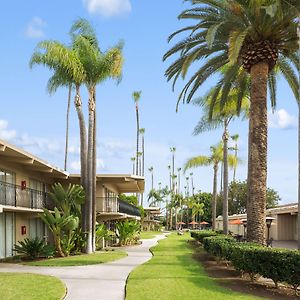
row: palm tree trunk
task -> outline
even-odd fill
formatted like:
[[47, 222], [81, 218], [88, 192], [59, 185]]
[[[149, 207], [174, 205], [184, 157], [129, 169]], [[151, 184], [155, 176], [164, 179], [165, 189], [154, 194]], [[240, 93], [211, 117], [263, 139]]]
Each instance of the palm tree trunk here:
[[216, 212], [217, 194], [217, 178], [218, 168], [218, 164], [215, 164], [214, 167], [213, 185], [212, 205], [212, 230], [216, 230]]
[[139, 114], [138, 105], [136, 102], [136, 120], [137, 132], [136, 149], [136, 175], [139, 175], [139, 154], [138, 156], [139, 150]]
[[223, 172], [224, 166], [223, 160], [221, 163], [221, 169], [220, 184], [220, 193], [222, 193], [223, 189], [223, 176], [224, 170]]
[[90, 87], [89, 92], [89, 114], [88, 137], [88, 160], [87, 158], [88, 164], [88, 180], [87, 193], [88, 207], [87, 234], [87, 238], [86, 253], [93, 253], [93, 247], [92, 243], [93, 237], [93, 162], [94, 146], [93, 142], [94, 138], [93, 134], [94, 132], [94, 123], [95, 105], [93, 91]]
[[96, 250], [96, 199], [96, 191], [97, 171], [97, 139], [96, 114], [96, 89], [94, 89], [94, 93], [93, 94], [95, 107], [94, 116], [94, 120], [93, 141], [93, 180], [92, 178], [93, 184], [92, 205], [93, 209], [92, 216], [92, 244], [93, 252], [97, 251]]
[[70, 108], [71, 98], [72, 88], [72, 84], [70, 84], [68, 90], [68, 101], [67, 105], [66, 122], [66, 130], [65, 147], [65, 154], [64, 167], [64, 171], [68, 170], [67, 169], [67, 166], [68, 150], [69, 131], [69, 122]]
[[[82, 103], [80, 93], [80, 87], [76, 85], [76, 93], [74, 102], [78, 117], [79, 122], [80, 136], [80, 151], [81, 173], [81, 184], [83, 187], [86, 193], [87, 193], [87, 135], [85, 123], [84, 116], [82, 109]], [[81, 220], [83, 232], [85, 233], [87, 229], [86, 224], [87, 226], [87, 200], [85, 200], [85, 202], [82, 206], [81, 213], [82, 211], [82, 220]]]
[[[298, 218], [297, 216], [298, 224], [298, 250], [300, 250], [300, 104], [298, 99]], [[298, 28], [297, 32], [298, 36], [299, 54], [299, 68], [300, 66], [300, 15], [299, 13], [298, 20]], [[300, 81], [300, 72], [299, 74], [299, 83]], [[299, 89], [299, 93], [300, 95], [300, 91]]]
[[224, 122], [223, 144], [223, 195], [223, 233], [227, 235], [228, 233], [228, 137], [229, 139], [228, 130], [228, 121], [226, 118]]
[[[234, 167], [233, 176], [233, 182], [237, 181], [236, 180], [236, 172], [237, 166], [235, 163]], [[238, 148], [237, 150], [237, 141], [235, 144], [235, 159], [237, 163]]]
[[144, 168], [145, 158], [144, 160], [145, 155], [145, 151], [144, 138], [144, 134], [142, 137], [142, 176], [144, 176]]
[[[297, 215], [298, 228], [297, 233], [298, 231], [298, 250], [300, 250], [300, 105], [298, 102], [298, 217]], [[300, 40], [299, 42], [299, 49], [300, 47]], [[300, 33], [299, 34], [299, 40], [300, 38]], [[299, 27], [299, 32], [300, 32], [300, 28]]]
[[267, 62], [261, 62], [251, 67], [250, 74], [251, 78], [250, 97], [251, 101], [250, 106], [249, 129], [249, 142], [250, 140], [248, 158], [248, 185], [247, 208], [247, 240], [251, 242], [256, 242], [261, 244], [265, 244], [266, 210], [266, 190], [267, 168], [267, 105], [266, 101], [267, 93], [267, 84], [269, 69]]

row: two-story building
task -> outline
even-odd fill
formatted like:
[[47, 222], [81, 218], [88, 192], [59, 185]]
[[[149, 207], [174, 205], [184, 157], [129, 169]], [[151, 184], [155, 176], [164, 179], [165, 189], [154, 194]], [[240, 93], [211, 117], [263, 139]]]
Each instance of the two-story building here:
[[[23, 240], [27, 237], [31, 238], [38, 237], [47, 239], [48, 235], [47, 228], [38, 216], [44, 208], [53, 209], [54, 205], [48, 193], [51, 189], [51, 185], [56, 182], [61, 182], [62, 184], [75, 183], [80, 183], [80, 175], [71, 175], [24, 151], [4, 141], [0, 141], [0, 258], [8, 257], [13, 255], [13, 247], [16, 242]], [[110, 221], [127, 218], [136, 219], [140, 219], [140, 212], [136, 207], [129, 204], [118, 199], [119, 193], [140, 193], [144, 191], [144, 178], [127, 174], [112, 175], [106, 174], [102, 175], [98, 174], [97, 179], [96, 203], [97, 207], [97, 222]]]

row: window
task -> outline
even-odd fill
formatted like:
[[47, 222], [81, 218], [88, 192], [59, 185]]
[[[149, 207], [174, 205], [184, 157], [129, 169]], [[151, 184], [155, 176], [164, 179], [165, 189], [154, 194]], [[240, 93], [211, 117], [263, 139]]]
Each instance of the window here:
[[16, 176], [14, 172], [7, 171], [2, 169], [0, 169], [0, 204], [9, 205], [15, 206], [16, 194], [16, 189], [15, 185], [16, 181]]

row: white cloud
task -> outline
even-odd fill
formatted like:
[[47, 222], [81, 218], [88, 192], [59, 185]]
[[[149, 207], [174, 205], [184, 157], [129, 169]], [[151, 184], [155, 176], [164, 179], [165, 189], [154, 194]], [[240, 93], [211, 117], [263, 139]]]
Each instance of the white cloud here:
[[70, 163], [70, 166], [72, 170], [76, 171], [80, 171], [81, 164], [79, 160], [78, 161], [74, 161]]
[[[74, 171], [75, 171], [79, 172], [81, 168], [81, 165], [80, 160], [75, 160], [77, 161], [72, 161], [70, 164], [71, 169]], [[104, 170], [105, 168], [104, 161], [101, 159], [97, 159], [96, 163], [97, 167], [97, 170]]]
[[131, 11], [131, 4], [130, 0], [83, 0], [83, 2], [89, 13], [93, 14], [97, 14], [101, 15], [105, 17], [110, 17], [124, 14], [132, 12]]
[[15, 138], [16, 136], [16, 132], [15, 130], [11, 130], [7, 129], [8, 125], [8, 122], [5, 120], [0, 120], [0, 138], [6, 140], [11, 140]]
[[29, 38], [33, 38], [33, 39], [37, 38], [41, 38], [45, 36], [43, 29], [46, 25], [46, 22], [40, 18], [39, 17], [35, 17], [31, 19], [31, 20], [28, 24], [25, 31], [25, 35]]
[[283, 129], [287, 129], [296, 128], [297, 126], [297, 119], [296, 117], [291, 115], [284, 109], [279, 109], [281, 110], [278, 110], [273, 113], [271, 111], [268, 113], [269, 125], [270, 128]]

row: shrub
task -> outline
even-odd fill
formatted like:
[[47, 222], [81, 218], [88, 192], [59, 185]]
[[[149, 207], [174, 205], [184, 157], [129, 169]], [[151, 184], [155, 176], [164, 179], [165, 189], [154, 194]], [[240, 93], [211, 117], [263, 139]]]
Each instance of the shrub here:
[[116, 232], [116, 234], [119, 239], [120, 246], [126, 245], [130, 245], [136, 243], [138, 238], [138, 234], [140, 230], [140, 225], [137, 221], [131, 220], [126, 220], [124, 221], [120, 221], [116, 223], [117, 234]]
[[200, 231], [191, 231], [191, 237], [192, 237], [198, 241], [202, 243], [203, 243], [203, 239], [207, 237], [216, 236], [217, 234], [216, 232], [209, 230], [202, 230]]
[[249, 274], [252, 280], [256, 274], [258, 274], [266, 278], [272, 279], [277, 287], [279, 282], [284, 282], [290, 284], [296, 290], [300, 283], [300, 252], [295, 250], [271, 248], [252, 243], [242, 243], [235, 241], [232, 237], [223, 235], [209, 236], [203, 238], [199, 236], [198, 232], [193, 232], [192, 237], [201, 241], [201, 238], [205, 250], [219, 259], [229, 260], [236, 269]]
[[51, 245], [46, 245], [44, 241], [42, 240], [37, 237], [33, 239], [25, 238], [24, 241], [18, 241], [19, 245], [17, 244], [14, 245], [14, 249], [13, 250], [31, 259], [34, 259], [42, 257], [50, 257], [54, 255], [54, 251], [55, 251], [54, 247]]

